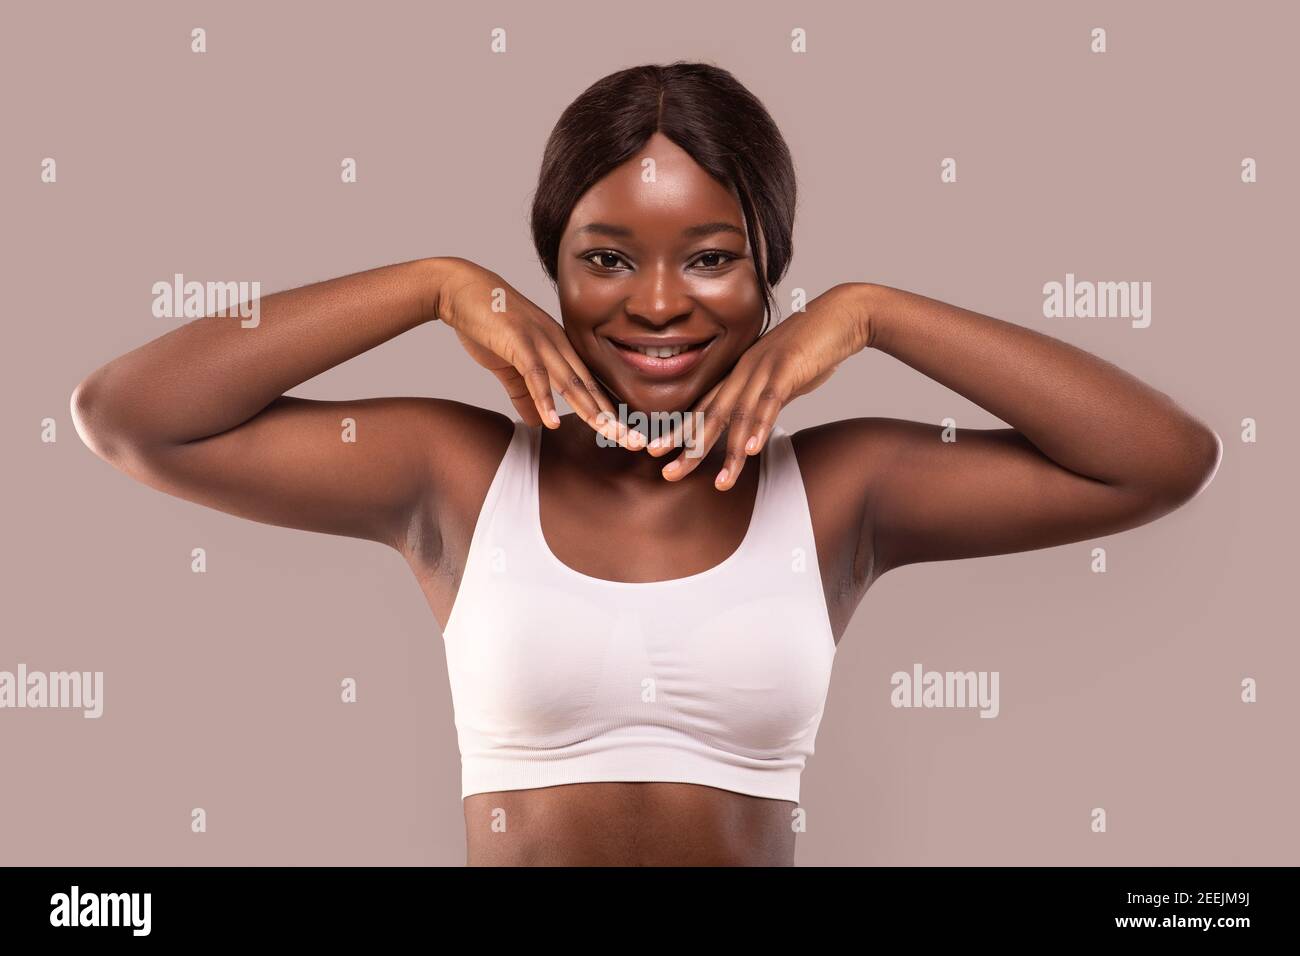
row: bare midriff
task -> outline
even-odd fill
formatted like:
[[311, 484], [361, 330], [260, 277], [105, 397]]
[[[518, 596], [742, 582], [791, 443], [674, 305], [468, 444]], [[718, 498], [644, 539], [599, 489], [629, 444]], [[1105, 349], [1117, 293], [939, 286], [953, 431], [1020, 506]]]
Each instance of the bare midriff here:
[[795, 842], [794, 818], [795, 802], [768, 799], [696, 784], [600, 782], [474, 794], [463, 799], [467, 836], [467, 864], [475, 866], [793, 866]]

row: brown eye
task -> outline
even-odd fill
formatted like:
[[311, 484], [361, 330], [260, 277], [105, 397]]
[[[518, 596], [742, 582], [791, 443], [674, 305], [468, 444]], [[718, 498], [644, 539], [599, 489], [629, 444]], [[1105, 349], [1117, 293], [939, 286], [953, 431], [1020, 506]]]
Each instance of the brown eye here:
[[702, 265], [708, 271], [718, 269], [736, 258], [727, 253], [719, 251], [712, 251], [701, 254], [696, 263]]
[[614, 270], [622, 260], [621, 256], [612, 252], [604, 251], [597, 251], [584, 257], [586, 260], [599, 267], [608, 270]]

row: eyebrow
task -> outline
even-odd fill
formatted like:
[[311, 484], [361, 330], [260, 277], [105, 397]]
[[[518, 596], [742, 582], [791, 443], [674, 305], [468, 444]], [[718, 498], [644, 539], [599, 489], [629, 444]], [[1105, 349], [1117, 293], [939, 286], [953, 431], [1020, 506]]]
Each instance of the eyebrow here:
[[[721, 221], [716, 221], [688, 227], [682, 231], [683, 238], [695, 238], [725, 232], [735, 234], [743, 238], [747, 238], [745, 232], [733, 224]], [[615, 238], [631, 238], [634, 234], [633, 230], [627, 227], [601, 222], [593, 222], [580, 227], [576, 232], [600, 234]]]

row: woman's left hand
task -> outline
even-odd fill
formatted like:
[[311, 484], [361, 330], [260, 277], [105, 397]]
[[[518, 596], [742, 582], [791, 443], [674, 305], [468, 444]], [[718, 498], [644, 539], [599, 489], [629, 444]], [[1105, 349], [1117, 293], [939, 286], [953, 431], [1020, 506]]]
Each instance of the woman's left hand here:
[[[694, 431], [692, 454], [683, 453], [663, 469], [664, 478], [676, 481], [691, 473], [726, 432], [727, 449], [722, 469], [714, 482], [719, 491], [732, 489], [748, 456], [758, 454], [766, 443], [781, 407], [827, 382], [840, 362], [868, 346], [869, 331], [862, 300], [854, 293], [854, 282], [835, 286], [808, 302], [804, 311], [793, 313], [755, 341], [741, 356], [732, 371], [705, 394], [687, 416], [702, 425]], [[671, 453], [679, 444], [680, 427], [649, 444], [646, 451], [657, 457]]]

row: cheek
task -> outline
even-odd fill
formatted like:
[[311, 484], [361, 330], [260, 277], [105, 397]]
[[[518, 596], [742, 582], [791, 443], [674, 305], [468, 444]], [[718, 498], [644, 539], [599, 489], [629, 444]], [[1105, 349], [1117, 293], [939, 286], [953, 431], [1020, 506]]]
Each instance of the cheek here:
[[753, 324], [756, 332], [763, 320], [764, 303], [758, 288], [757, 281], [752, 272], [737, 272], [701, 284], [696, 291], [696, 299], [727, 325], [743, 328]]
[[562, 276], [556, 287], [562, 314], [567, 321], [571, 320], [586, 325], [605, 315], [619, 303], [619, 295], [609, 284], [595, 283], [572, 277], [566, 278]]
[[561, 272], [557, 281], [557, 293], [562, 303], [578, 304], [583, 296], [583, 285], [573, 275]]

